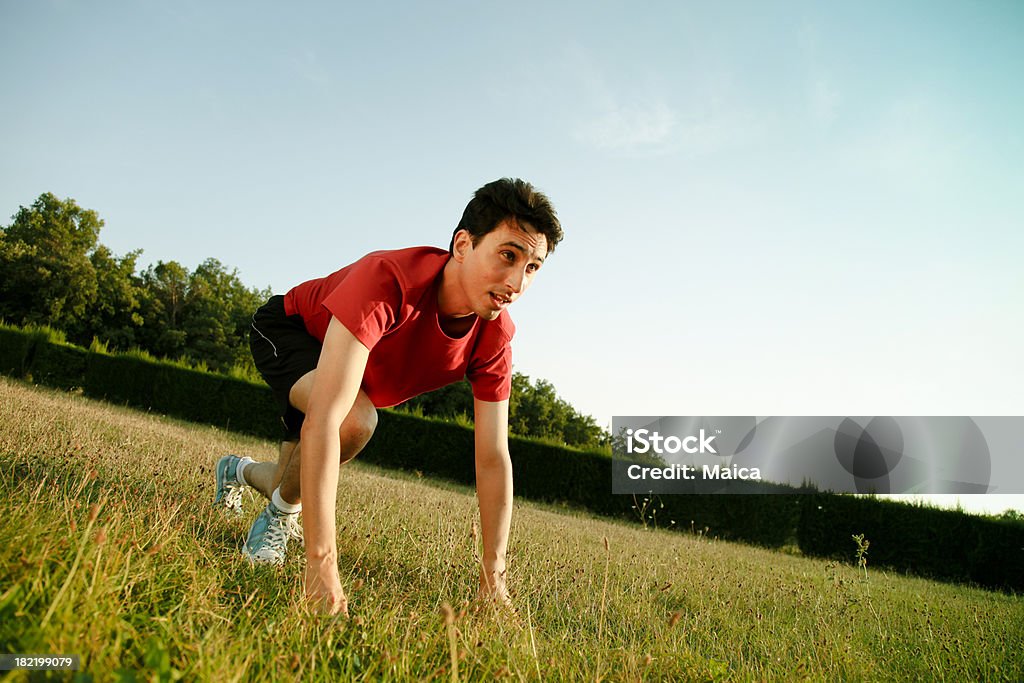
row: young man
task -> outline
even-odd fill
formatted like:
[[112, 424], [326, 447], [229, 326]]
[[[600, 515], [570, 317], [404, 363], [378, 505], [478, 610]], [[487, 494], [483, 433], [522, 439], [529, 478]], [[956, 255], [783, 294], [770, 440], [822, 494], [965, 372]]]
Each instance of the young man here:
[[[255, 364], [277, 397], [288, 434], [276, 465], [233, 456], [222, 457], [216, 466], [217, 503], [239, 512], [243, 487], [252, 485], [270, 501], [251, 527], [243, 552], [254, 562], [283, 563], [289, 537], [304, 537], [306, 554], [305, 595], [329, 613], [347, 613], [347, 599], [340, 583], [335, 525], [336, 493], [340, 465], [356, 456], [374, 433], [377, 408], [391, 406], [466, 377], [474, 390], [475, 461], [484, 553], [480, 579], [480, 596], [509, 605], [505, 576], [505, 555], [511, 518], [512, 476], [507, 434], [512, 368], [510, 343], [515, 329], [505, 308], [526, 291], [544, 260], [562, 238], [560, 223], [548, 198], [521, 179], [501, 179], [477, 190], [453, 234], [448, 251], [427, 247], [375, 252], [326, 277], [301, 284], [282, 296], [275, 296], [255, 313], [250, 337]], [[298, 511], [304, 510], [302, 527], [298, 522]]]

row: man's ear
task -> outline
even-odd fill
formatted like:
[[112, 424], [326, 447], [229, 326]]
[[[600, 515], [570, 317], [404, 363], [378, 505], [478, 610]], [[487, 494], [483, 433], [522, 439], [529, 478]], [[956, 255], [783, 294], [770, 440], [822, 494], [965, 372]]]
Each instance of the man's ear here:
[[457, 262], [461, 263], [469, 251], [473, 249], [472, 239], [467, 230], [463, 229], [457, 231], [454, 237], [453, 248], [453, 257]]

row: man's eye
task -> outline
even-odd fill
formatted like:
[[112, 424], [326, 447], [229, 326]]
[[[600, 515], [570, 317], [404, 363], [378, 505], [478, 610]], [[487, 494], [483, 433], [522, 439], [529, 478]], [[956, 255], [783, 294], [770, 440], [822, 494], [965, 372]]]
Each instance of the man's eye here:
[[531, 273], [536, 272], [539, 268], [540, 267], [535, 264], [531, 264], [527, 267], [527, 271]]
[[506, 259], [506, 260], [510, 262], [514, 262], [515, 258], [515, 256], [512, 252], [508, 251], [503, 251], [505, 252], [501, 252], [502, 257]]

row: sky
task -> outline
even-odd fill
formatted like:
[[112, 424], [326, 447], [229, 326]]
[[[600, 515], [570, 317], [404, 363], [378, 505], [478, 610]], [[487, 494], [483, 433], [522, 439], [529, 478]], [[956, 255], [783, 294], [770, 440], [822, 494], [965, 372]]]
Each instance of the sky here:
[[[1024, 248], [1024, 6], [1018, 2], [683, 2], [435, 3], [96, 2], [0, 0], [0, 223], [47, 191], [74, 199], [106, 220], [99, 240], [119, 255], [142, 248], [139, 265], [175, 260], [191, 268], [210, 256], [237, 270], [244, 283], [281, 293], [305, 279], [323, 276], [373, 250], [427, 244], [445, 247], [472, 191], [497, 177], [525, 177], [553, 199], [567, 236], [513, 308], [515, 370], [552, 382], [562, 397], [607, 428], [613, 415], [1022, 415]], [[1024, 509], [1024, 495], [994, 505]]]

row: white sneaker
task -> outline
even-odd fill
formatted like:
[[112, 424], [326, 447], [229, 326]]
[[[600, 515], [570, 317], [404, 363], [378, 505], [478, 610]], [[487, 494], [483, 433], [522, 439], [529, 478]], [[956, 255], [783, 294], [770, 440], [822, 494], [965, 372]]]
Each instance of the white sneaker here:
[[288, 514], [281, 511], [270, 501], [254, 522], [249, 532], [242, 552], [251, 562], [256, 563], [281, 565], [285, 562], [289, 537], [292, 537], [292, 531], [297, 525], [301, 535], [301, 528], [298, 524], [297, 520], [299, 513]]

